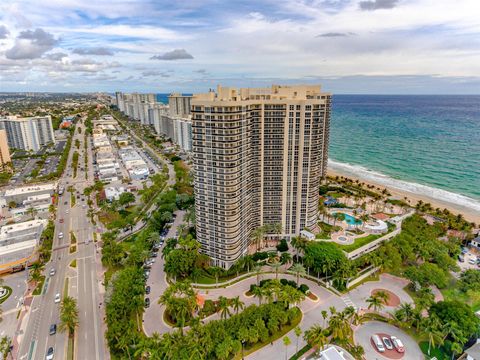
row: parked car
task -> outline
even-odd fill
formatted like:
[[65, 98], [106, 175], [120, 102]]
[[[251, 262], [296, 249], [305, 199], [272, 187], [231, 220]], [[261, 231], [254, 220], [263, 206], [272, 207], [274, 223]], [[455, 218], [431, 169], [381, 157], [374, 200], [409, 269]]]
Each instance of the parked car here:
[[384, 344], [386, 349], [391, 350], [393, 349], [393, 345], [389, 337], [382, 337], [382, 340]]
[[465, 262], [464, 256], [463, 255], [459, 255], [458, 257], [458, 261], [463, 263], [464, 262]]
[[49, 335], [54, 335], [56, 334], [57, 326], [56, 324], [51, 324], [50, 326]]
[[151, 289], [150, 286], [146, 286], [145, 291], [145, 292], [147, 295], [150, 294]]
[[472, 259], [469, 259], [468, 263], [472, 265], [475, 265], [476, 263], [476, 259], [474, 258], [470, 258]]
[[56, 303], [60, 303], [61, 300], [60, 293], [57, 293], [55, 296], [54, 302]]
[[385, 348], [383, 343], [378, 335], [374, 334], [376, 335], [372, 335], [371, 339], [374, 344], [379, 352], [385, 352]]
[[391, 336], [391, 340], [397, 352], [402, 353], [405, 351], [404, 346], [401, 340], [398, 338], [394, 336]]
[[150, 299], [149, 298], [145, 298], [145, 306], [147, 309], [150, 305]]
[[49, 360], [53, 360], [54, 358], [54, 349], [53, 347], [49, 347], [46, 354], [46, 358], [44, 359]]

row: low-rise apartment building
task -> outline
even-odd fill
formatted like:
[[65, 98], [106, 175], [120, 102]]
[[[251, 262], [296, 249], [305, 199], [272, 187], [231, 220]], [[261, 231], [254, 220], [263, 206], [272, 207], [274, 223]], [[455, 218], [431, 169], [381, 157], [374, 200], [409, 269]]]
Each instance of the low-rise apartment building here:
[[8, 225], [6, 225], [0, 228], [0, 273], [11, 272], [16, 269], [20, 269], [36, 261], [37, 257], [37, 250], [42, 232], [49, 222], [46, 220], [32, 220], [30, 221]]

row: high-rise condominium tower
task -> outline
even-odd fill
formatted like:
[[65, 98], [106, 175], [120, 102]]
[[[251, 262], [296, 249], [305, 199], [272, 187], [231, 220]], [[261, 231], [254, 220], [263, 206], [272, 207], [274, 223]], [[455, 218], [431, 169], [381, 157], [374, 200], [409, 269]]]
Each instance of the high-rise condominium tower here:
[[44, 145], [51, 143], [55, 143], [54, 132], [53, 130], [51, 116], [39, 116], [23, 118], [15, 116], [8, 116], [4, 118], [0, 118], [0, 129], [6, 130], [8, 145], [12, 148], [37, 151]]
[[193, 127], [192, 128], [195, 181], [197, 239], [201, 242], [202, 251], [211, 257], [216, 265], [227, 268], [247, 252], [253, 229], [266, 224], [281, 224], [282, 231], [280, 235], [289, 237], [297, 235], [305, 228], [315, 228], [317, 219], [320, 179], [325, 175], [328, 153], [330, 106], [331, 95], [320, 91], [320, 86], [274, 86], [267, 88], [235, 89], [218, 87], [217, 92], [194, 95], [191, 103]]

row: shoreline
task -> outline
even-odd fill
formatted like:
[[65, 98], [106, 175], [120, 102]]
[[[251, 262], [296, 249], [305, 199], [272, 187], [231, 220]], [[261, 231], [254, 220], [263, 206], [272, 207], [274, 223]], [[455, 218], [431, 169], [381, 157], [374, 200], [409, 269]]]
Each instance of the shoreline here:
[[405, 196], [410, 200], [410, 204], [413, 208], [420, 199], [425, 203], [430, 203], [433, 208], [438, 208], [442, 209], [446, 208], [455, 214], [462, 214], [465, 219], [471, 222], [475, 222], [478, 226], [480, 222], [480, 211], [461, 205], [447, 201], [443, 201], [427, 195], [414, 192], [403, 189], [399, 189], [390, 185], [383, 184], [372, 179], [364, 177], [359, 174], [354, 174], [337, 168], [333, 169], [329, 166], [327, 169], [327, 176], [341, 176], [355, 180], [358, 180], [365, 183], [382, 189], [385, 188], [391, 193], [393, 197], [403, 200]]

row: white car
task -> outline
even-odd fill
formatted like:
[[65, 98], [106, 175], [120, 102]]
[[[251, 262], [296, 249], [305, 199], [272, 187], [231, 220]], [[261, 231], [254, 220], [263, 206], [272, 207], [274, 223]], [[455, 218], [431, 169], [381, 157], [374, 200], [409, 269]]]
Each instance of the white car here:
[[468, 263], [472, 265], [475, 265], [476, 263], [476, 259], [474, 258], [470, 258], [472, 259], [469, 259]]
[[57, 293], [55, 296], [54, 303], [60, 303], [61, 300], [60, 293]]
[[56, 272], [54, 268], [52, 268], [49, 273], [50, 276], [54, 276]]
[[61, 232], [58, 234], [58, 238], [61, 239], [62, 239], [64, 235], [63, 232]]

